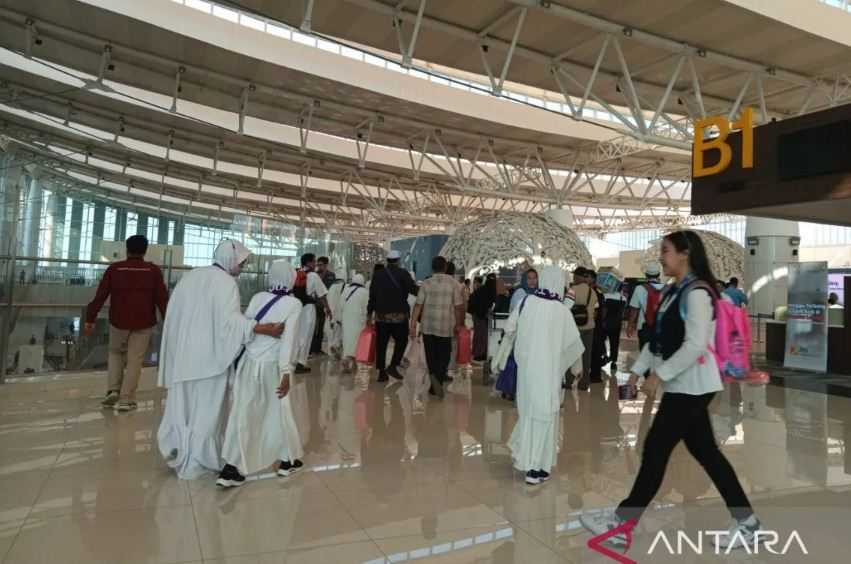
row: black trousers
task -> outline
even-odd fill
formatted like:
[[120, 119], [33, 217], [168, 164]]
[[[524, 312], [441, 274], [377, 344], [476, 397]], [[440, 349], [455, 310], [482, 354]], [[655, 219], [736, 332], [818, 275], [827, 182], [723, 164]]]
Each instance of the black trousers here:
[[649, 328], [643, 328], [638, 331], [639, 351], [643, 350], [644, 346], [649, 343], [652, 337], [652, 333], [653, 329]]
[[316, 321], [314, 334], [311, 342], [310, 353], [313, 354], [321, 353], [324, 336], [325, 312], [324, 307], [320, 304], [317, 304], [305, 307], [316, 307]]
[[662, 483], [668, 461], [676, 445], [682, 440], [689, 452], [702, 466], [720, 493], [733, 517], [737, 519], [745, 519], [753, 513], [750, 503], [730, 463], [718, 448], [707, 409], [715, 394], [693, 395], [674, 393], [665, 393], [644, 444], [640, 469], [629, 496], [620, 504], [616, 512], [622, 520], [639, 519], [658, 491]]
[[615, 326], [607, 326], [605, 330], [605, 339], [608, 340], [609, 352], [609, 357], [612, 363], [616, 363], [618, 362], [621, 331], [621, 325], [619, 324]]
[[384, 372], [386, 368], [386, 359], [387, 347], [392, 336], [394, 343], [394, 351], [389, 367], [398, 367], [404, 355], [407, 346], [409, 334], [409, 326], [408, 322], [391, 323], [380, 322], [376, 322], [376, 367], [380, 372]]
[[603, 359], [605, 355], [605, 344], [606, 332], [604, 327], [597, 325], [593, 332], [590, 378], [594, 381], [600, 382], [602, 374]]
[[427, 366], [430, 373], [432, 374], [442, 383], [446, 381], [452, 349], [452, 338], [432, 335], [424, 334], [423, 339]]

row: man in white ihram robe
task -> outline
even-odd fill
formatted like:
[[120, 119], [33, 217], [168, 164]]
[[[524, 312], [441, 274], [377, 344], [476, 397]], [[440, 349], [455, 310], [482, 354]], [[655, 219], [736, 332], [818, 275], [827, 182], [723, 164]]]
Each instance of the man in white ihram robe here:
[[355, 273], [351, 283], [344, 290], [342, 298], [342, 322], [343, 344], [343, 357], [347, 369], [351, 369], [354, 365], [354, 359], [359, 337], [366, 325], [369, 296], [369, 291], [365, 288], [363, 275]]
[[[295, 356], [296, 367], [295, 374], [303, 374], [312, 371], [307, 366], [316, 323], [316, 304], [302, 309], [299, 321], [299, 332], [297, 336]], [[302, 268], [306, 274], [306, 297], [313, 299], [321, 306], [325, 308], [326, 318], [326, 323], [332, 323], [334, 319], [326, 298], [327, 294], [327, 289], [318, 274], [314, 271], [315, 265], [315, 258], [311, 253], [302, 257]], [[310, 261], [304, 262], [307, 257], [312, 257]]]
[[164, 323], [159, 365], [158, 384], [168, 390], [165, 412], [157, 434], [159, 448], [168, 465], [174, 468], [180, 479], [194, 479], [221, 468], [221, 450], [226, 414], [226, 395], [229, 375], [234, 361], [243, 345], [251, 341], [255, 333], [280, 337], [281, 327], [270, 324], [260, 324], [242, 315], [236, 278], [251, 252], [239, 242], [224, 239], [214, 251], [214, 265], [192, 270], [184, 275], [176, 287]]
[[527, 297], [521, 311], [519, 307], [513, 311], [506, 325], [506, 333], [516, 333], [514, 353], [517, 364], [517, 407], [519, 417], [508, 443], [516, 468], [526, 473], [526, 484], [535, 485], [549, 479], [549, 473], [556, 460], [558, 443], [559, 415], [564, 374], [581, 356], [584, 348], [570, 308], [563, 303], [561, 298], [565, 285], [565, 273], [555, 265], [543, 268], [538, 290]]

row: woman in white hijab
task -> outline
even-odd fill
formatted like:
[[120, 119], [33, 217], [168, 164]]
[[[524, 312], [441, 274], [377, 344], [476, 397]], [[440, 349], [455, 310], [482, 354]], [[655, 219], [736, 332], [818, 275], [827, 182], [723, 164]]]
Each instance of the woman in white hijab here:
[[354, 360], [359, 336], [366, 324], [367, 316], [367, 309], [369, 298], [369, 292], [364, 285], [364, 276], [360, 274], [355, 274], [351, 283], [345, 289], [343, 293], [342, 316], [344, 369], [348, 371], [354, 367]]
[[245, 313], [246, 318], [269, 323], [282, 324], [285, 329], [280, 339], [260, 335], [245, 346], [244, 353], [238, 358], [233, 387], [231, 412], [228, 421], [222, 454], [225, 464], [216, 482], [220, 487], [241, 486], [245, 481], [245, 475], [258, 472], [280, 460], [277, 471], [284, 478], [300, 468], [303, 449], [294, 418], [289, 396], [290, 378], [294, 368], [293, 351], [302, 303], [291, 294], [297, 272], [287, 260], [276, 260], [270, 266], [268, 291], [260, 292], [253, 297]]
[[255, 334], [279, 336], [282, 329], [274, 324], [260, 324], [242, 314], [239, 290], [235, 280], [251, 252], [238, 241], [224, 239], [214, 252], [214, 265], [195, 269], [183, 275], [173, 293], [164, 323], [159, 365], [158, 385], [168, 389], [165, 411], [157, 436], [160, 452], [181, 479], [194, 479], [210, 471], [218, 471], [221, 467], [221, 447], [228, 376], [233, 363], [243, 345], [251, 341]]
[[565, 273], [556, 266], [547, 266], [542, 271], [538, 288], [527, 296], [523, 304], [512, 312], [506, 326], [506, 333], [516, 333], [514, 352], [517, 365], [517, 406], [519, 417], [508, 444], [512, 452], [515, 468], [526, 473], [526, 484], [535, 485], [547, 480], [557, 454], [559, 409], [561, 403], [562, 383], [565, 372], [581, 357], [583, 346], [569, 306], [561, 301], [565, 286]]

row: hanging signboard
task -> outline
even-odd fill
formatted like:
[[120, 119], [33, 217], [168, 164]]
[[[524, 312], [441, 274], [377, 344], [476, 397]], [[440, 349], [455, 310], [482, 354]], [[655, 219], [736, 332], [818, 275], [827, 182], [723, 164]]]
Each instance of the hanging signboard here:
[[789, 263], [788, 272], [788, 310], [784, 367], [807, 370], [824, 373], [827, 369], [828, 334], [827, 302], [828, 290], [828, 262]]

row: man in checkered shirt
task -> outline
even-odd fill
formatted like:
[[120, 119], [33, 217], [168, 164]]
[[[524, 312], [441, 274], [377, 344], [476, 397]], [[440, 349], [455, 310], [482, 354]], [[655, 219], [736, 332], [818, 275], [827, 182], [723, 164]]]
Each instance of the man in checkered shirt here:
[[432, 277], [424, 281], [419, 291], [411, 320], [411, 334], [416, 334], [416, 323], [422, 313], [421, 328], [423, 336], [426, 358], [432, 386], [429, 392], [443, 398], [443, 384], [446, 380], [452, 347], [452, 338], [456, 330], [464, 326], [464, 302], [461, 286], [450, 276], [446, 274], [447, 262], [444, 257], [438, 256], [432, 260]]

